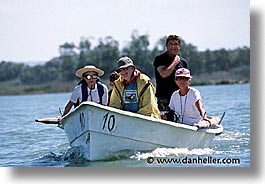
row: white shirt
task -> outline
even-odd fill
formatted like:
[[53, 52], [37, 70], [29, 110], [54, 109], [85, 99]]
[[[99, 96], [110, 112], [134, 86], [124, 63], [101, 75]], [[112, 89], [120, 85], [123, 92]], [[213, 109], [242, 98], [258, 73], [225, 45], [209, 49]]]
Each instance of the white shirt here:
[[182, 123], [190, 125], [194, 125], [192, 124], [197, 123], [201, 120], [201, 118], [200, 114], [195, 104], [199, 99], [202, 99], [199, 91], [196, 89], [192, 87], [191, 86], [188, 92], [185, 96], [180, 96], [179, 91], [180, 90], [175, 91], [172, 95], [170, 101], [169, 106], [171, 110], [175, 111], [175, 114], [177, 114], [179, 118], [179, 122]]
[[[93, 102], [100, 103], [100, 97], [99, 99], [97, 84], [95, 84], [95, 88], [91, 90], [89, 87], [87, 87], [88, 95], [87, 101], [91, 101]], [[71, 95], [70, 100], [71, 101], [75, 103], [76, 103], [79, 97], [79, 101], [82, 102], [82, 93], [81, 84], [77, 86], [76, 86], [73, 91]], [[107, 105], [108, 99], [108, 90], [106, 85], [105, 84], [101, 84], [103, 85], [104, 93], [102, 97], [102, 103], [103, 105]]]

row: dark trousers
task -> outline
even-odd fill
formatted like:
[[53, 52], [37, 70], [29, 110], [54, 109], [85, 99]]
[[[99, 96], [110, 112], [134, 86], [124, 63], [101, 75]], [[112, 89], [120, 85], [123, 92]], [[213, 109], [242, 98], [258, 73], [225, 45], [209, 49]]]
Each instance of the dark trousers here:
[[157, 97], [158, 110], [159, 109], [161, 111], [167, 111], [168, 112], [170, 110], [169, 105], [169, 101], [171, 100], [163, 97]]

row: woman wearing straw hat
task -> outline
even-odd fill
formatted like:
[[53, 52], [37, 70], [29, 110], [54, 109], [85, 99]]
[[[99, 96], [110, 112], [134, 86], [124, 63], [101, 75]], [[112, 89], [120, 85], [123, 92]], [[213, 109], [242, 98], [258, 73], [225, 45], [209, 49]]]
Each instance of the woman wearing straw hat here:
[[108, 99], [108, 89], [106, 85], [105, 85], [100, 82], [99, 77], [103, 75], [104, 71], [92, 65], [91, 65], [78, 69], [76, 72], [76, 76], [82, 79], [74, 89], [71, 95], [70, 99], [65, 107], [64, 111], [63, 116], [67, 114], [71, 109], [73, 105], [77, 106], [84, 101], [90, 101], [98, 103], [103, 105], [107, 105]]

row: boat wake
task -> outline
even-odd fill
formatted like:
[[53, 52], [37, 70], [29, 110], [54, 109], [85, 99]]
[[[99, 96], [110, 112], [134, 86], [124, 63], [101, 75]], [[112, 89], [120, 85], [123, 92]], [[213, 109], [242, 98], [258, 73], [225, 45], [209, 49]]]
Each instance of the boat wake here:
[[209, 148], [197, 149], [179, 148], [158, 148], [150, 152], [138, 152], [134, 155], [129, 158], [132, 158], [140, 160], [146, 159], [150, 157], [174, 157], [179, 156], [196, 155], [210, 155], [215, 153], [215, 151]]
[[145, 151], [138, 151], [136, 152], [132, 150], [122, 150], [118, 152], [111, 157], [105, 160], [101, 160], [100, 162], [91, 162], [85, 159], [83, 153], [82, 147], [76, 146], [77, 147], [72, 147], [65, 151], [58, 153], [50, 152], [44, 155], [40, 156], [40, 158], [31, 162], [30, 166], [46, 166], [59, 167], [64, 166], [62, 167], [73, 166], [93, 166], [93, 163], [99, 163], [104, 162], [105, 164], [110, 163], [113, 161], [117, 161], [126, 159], [133, 160], [145, 160], [151, 157], [153, 158], [178, 157], [183, 156], [206, 155], [211, 155], [217, 152], [209, 148], [199, 149], [176, 148], [158, 148], [152, 151], [147, 152]]

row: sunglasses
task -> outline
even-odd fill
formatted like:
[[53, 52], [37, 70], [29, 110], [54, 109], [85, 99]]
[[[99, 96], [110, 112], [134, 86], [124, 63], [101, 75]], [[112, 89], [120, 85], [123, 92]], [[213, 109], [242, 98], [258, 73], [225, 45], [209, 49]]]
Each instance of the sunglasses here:
[[88, 80], [93, 79], [98, 79], [98, 76], [96, 75], [90, 75], [88, 74], [83, 77], [86, 77]]

